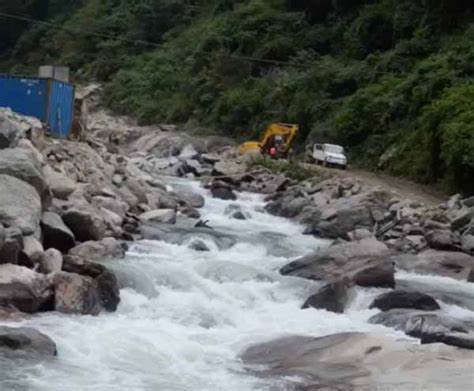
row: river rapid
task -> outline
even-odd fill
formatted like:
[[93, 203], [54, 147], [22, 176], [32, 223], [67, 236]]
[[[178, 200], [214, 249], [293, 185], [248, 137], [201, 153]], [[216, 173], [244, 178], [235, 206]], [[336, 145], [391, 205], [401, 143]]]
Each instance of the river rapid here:
[[[98, 316], [74, 316], [55, 313], [45, 313], [17, 322], [13, 326], [32, 326], [50, 336], [58, 345], [58, 357], [45, 363], [0, 361], [0, 390], [101, 390], [152, 390], [175, 391], [189, 390], [208, 391], [284, 390], [286, 386], [278, 381], [258, 378], [247, 372], [238, 358], [241, 351], [252, 344], [291, 334], [320, 336], [347, 331], [377, 331], [407, 339], [404, 335], [388, 328], [367, 324], [368, 318], [378, 312], [367, 308], [372, 299], [385, 289], [360, 289], [345, 314], [340, 315], [313, 309], [301, 310], [301, 305], [318, 287], [319, 283], [280, 275], [278, 269], [293, 259], [330, 243], [301, 233], [303, 228], [289, 220], [265, 214], [263, 196], [241, 192], [238, 200], [231, 202], [214, 199], [196, 182], [171, 178], [168, 183], [175, 191], [192, 190], [205, 196], [206, 204], [201, 211], [202, 217], [217, 231], [235, 239], [235, 244], [222, 245], [208, 236], [188, 235], [180, 244], [161, 241], [145, 241], [133, 244], [124, 260], [106, 262], [117, 274], [122, 284], [121, 301], [117, 312]], [[250, 219], [237, 221], [229, 216], [225, 209], [231, 204], [237, 204]], [[453, 304], [446, 304], [442, 309], [463, 317], [471, 317], [474, 313]], [[401, 277], [409, 281], [429, 284], [429, 278], [404, 273]], [[199, 238], [211, 251], [197, 251], [189, 246]], [[457, 285], [467, 296], [474, 294], [468, 284]], [[457, 284], [450, 280], [437, 279], [435, 284]]]

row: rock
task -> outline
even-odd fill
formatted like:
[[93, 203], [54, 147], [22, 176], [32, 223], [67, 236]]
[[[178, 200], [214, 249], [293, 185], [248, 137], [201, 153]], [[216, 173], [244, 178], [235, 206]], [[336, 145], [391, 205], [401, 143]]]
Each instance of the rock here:
[[433, 336], [439, 334], [447, 334], [459, 332], [468, 333], [469, 329], [471, 328], [469, 324], [460, 320], [454, 319], [440, 313], [420, 311], [404, 309], [394, 309], [380, 313], [370, 318], [369, 322], [373, 324], [381, 324], [404, 332], [408, 335], [417, 338], [425, 338], [429, 336]]
[[450, 210], [448, 217], [451, 223], [451, 228], [454, 230], [459, 230], [468, 225], [471, 220], [474, 216], [474, 212], [471, 208], [464, 207], [463, 208]]
[[303, 305], [302, 309], [310, 308], [323, 309], [337, 313], [343, 313], [346, 306], [349, 300], [349, 293], [350, 283], [346, 280], [341, 280], [327, 285], [322, 288], [315, 294], [309, 297]]
[[397, 290], [385, 293], [377, 297], [370, 306], [370, 308], [377, 308], [383, 311], [399, 308], [414, 309], [429, 311], [432, 311], [440, 309], [438, 303], [431, 296], [418, 292], [412, 291]]
[[121, 259], [125, 257], [125, 252], [127, 249], [126, 245], [113, 238], [105, 238], [100, 241], [90, 241], [80, 244], [69, 251], [69, 254], [90, 261], [103, 261], [113, 259]]
[[48, 200], [50, 197], [49, 189], [42, 171], [42, 167], [40, 162], [36, 160], [34, 155], [29, 151], [22, 148], [10, 148], [6, 149], [0, 150], [0, 175], [9, 175], [29, 184], [34, 187], [43, 200]]
[[234, 161], [230, 160], [223, 160], [215, 162], [212, 174], [214, 176], [232, 176], [240, 174], [246, 172], [246, 167], [244, 164], [240, 164]]
[[92, 278], [65, 272], [60, 272], [55, 274], [52, 280], [53, 282], [55, 294], [55, 310], [64, 313], [83, 314], [98, 315], [102, 308], [97, 284]]
[[460, 333], [451, 333], [449, 334], [438, 333], [434, 334], [423, 335], [421, 339], [421, 344], [442, 343], [448, 345], [466, 349], [474, 350], [474, 333], [470, 333], [469, 335]]
[[51, 286], [46, 277], [27, 268], [20, 266], [9, 264], [0, 265], [0, 306], [8, 307], [12, 307], [27, 313], [33, 313], [50, 308], [51, 301], [53, 294]]
[[19, 140], [25, 136], [25, 132], [23, 128], [17, 123], [11, 120], [6, 114], [3, 110], [0, 113], [0, 149], [11, 148], [15, 148], [18, 144]]
[[21, 231], [17, 228], [10, 228], [3, 231], [5, 236], [3, 242], [3, 244], [0, 248], [0, 264], [8, 264], [6, 263], [14, 264], [18, 264], [19, 258], [20, 253], [23, 248], [23, 237]]
[[459, 242], [459, 238], [455, 234], [448, 230], [433, 230], [429, 231], [425, 234], [425, 238], [429, 247], [439, 250], [456, 250]]
[[207, 251], [205, 252], [210, 251], [209, 247], [201, 240], [197, 239], [198, 240], [193, 240], [189, 245], [188, 247], [196, 251], [200, 251], [202, 252]]
[[79, 257], [69, 255], [64, 257], [63, 270], [70, 273], [76, 273], [82, 276], [89, 277], [93, 279], [98, 291], [101, 306], [108, 311], [115, 311], [120, 301], [120, 294], [118, 281], [115, 275], [103, 265], [83, 260]]
[[25, 327], [17, 328], [4, 326], [0, 326], [0, 356], [11, 358], [18, 357], [29, 359], [38, 356], [57, 356], [57, 350], [56, 345], [52, 339], [38, 331], [34, 329]]
[[398, 268], [405, 270], [423, 274], [438, 275], [449, 277], [462, 280], [466, 280], [472, 268], [474, 268], [474, 257], [460, 252], [439, 251], [433, 250], [426, 250], [416, 255], [404, 254], [397, 254], [392, 258]]
[[182, 215], [192, 219], [199, 219], [201, 216], [200, 212], [196, 209], [188, 207], [187, 207], [180, 209], [180, 212]]
[[442, 345], [417, 345], [409, 341], [401, 341], [384, 335], [352, 332], [330, 335], [322, 337], [290, 336], [251, 346], [240, 355], [242, 360], [249, 370], [260, 377], [271, 378], [273, 384], [277, 383], [284, 390], [376, 390], [380, 389], [407, 390], [427, 389], [459, 390], [470, 389], [472, 384], [472, 375], [471, 371], [474, 354], [468, 350], [462, 350]]
[[473, 196], [466, 198], [461, 201], [461, 203], [464, 207], [469, 208], [474, 208], [474, 196]]
[[195, 193], [189, 193], [182, 192], [179, 194], [179, 198], [186, 203], [189, 207], [196, 208], [201, 208], [205, 205], [205, 201], [204, 197], [199, 194]]
[[470, 253], [474, 253], [474, 235], [464, 235], [461, 239], [461, 243], [462, 249], [466, 252]]
[[362, 229], [357, 229], [353, 231], [348, 233], [348, 236], [349, 240], [353, 241], [357, 241], [372, 237], [374, 236], [372, 232], [367, 229], [361, 228]]
[[290, 275], [315, 280], [322, 280], [331, 283], [339, 280], [345, 277], [359, 285], [363, 286], [386, 287], [394, 287], [394, 268], [393, 263], [390, 258], [390, 252], [385, 245], [374, 238], [368, 238], [360, 241], [337, 244], [298, 259], [283, 267], [280, 271], [283, 275]]
[[34, 187], [23, 181], [11, 176], [5, 175], [0, 175], [0, 222], [11, 227], [17, 227], [21, 229], [23, 235], [39, 234], [39, 224], [41, 216], [42, 204], [38, 193]]
[[40, 255], [37, 259], [39, 266], [39, 272], [46, 274], [60, 272], [62, 268], [63, 262], [63, 257], [60, 251], [54, 248], [50, 248]]
[[283, 217], [292, 218], [297, 216], [303, 209], [303, 208], [309, 204], [309, 202], [306, 198], [300, 197], [299, 197], [292, 200], [288, 203], [284, 205], [283, 206], [279, 214]]
[[65, 200], [76, 190], [77, 186], [75, 182], [70, 179], [65, 175], [56, 171], [50, 166], [46, 165], [43, 169], [43, 174], [46, 182], [52, 192], [53, 196], [60, 199]]
[[6, 231], [3, 225], [0, 222], [0, 249], [2, 248], [5, 242], [6, 238]]
[[224, 212], [224, 214], [238, 220], [245, 220], [249, 217], [244, 213], [239, 205], [231, 204], [232, 205], [227, 206]]
[[237, 198], [236, 194], [228, 187], [223, 186], [219, 185], [212, 185], [211, 188], [211, 193], [214, 198], [218, 198], [224, 200], [236, 200]]
[[41, 225], [43, 236], [43, 241], [45, 249], [55, 248], [64, 253], [70, 250], [75, 244], [75, 237], [71, 230], [65, 225], [62, 219], [58, 214], [51, 212], [46, 212], [42, 214]]
[[474, 282], [474, 267], [470, 272], [467, 279], [468, 282]]
[[92, 210], [80, 207], [72, 207], [63, 213], [62, 218], [65, 223], [73, 233], [76, 239], [81, 242], [92, 240], [100, 240], [104, 237], [106, 229], [105, 223], [102, 217]]
[[26, 267], [30, 268], [34, 268], [35, 264], [34, 259], [38, 254], [42, 254], [44, 250], [42, 245], [37, 239], [30, 235], [23, 238], [23, 248], [20, 254], [19, 260], [19, 264]]
[[139, 217], [142, 221], [149, 222], [163, 223], [170, 224], [176, 224], [176, 214], [175, 210], [171, 209], [158, 209], [154, 210], [141, 214]]

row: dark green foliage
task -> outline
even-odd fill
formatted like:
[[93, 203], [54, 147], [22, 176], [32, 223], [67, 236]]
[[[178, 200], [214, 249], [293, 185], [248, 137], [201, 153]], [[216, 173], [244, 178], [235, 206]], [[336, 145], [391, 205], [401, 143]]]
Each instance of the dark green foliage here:
[[20, 38], [12, 52], [18, 72], [45, 62], [60, 62], [71, 66], [78, 80], [94, 78], [106, 81], [106, 98], [109, 106], [119, 112], [135, 116], [143, 123], [162, 122], [198, 123], [208, 128], [243, 140], [258, 137], [268, 122], [281, 121], [298, 123], [301, 130], [296, 148], [303, 151], [305, 142], [323, 141], [340, 143], [347, 148], [354, 163], [412, 177], [420, 181], [444, 183], [447, 187], [472, 192], [473, 175], [472, 114], [472, 86], [474, 74], [474, 28], [468, 26], [474, 21], [474, 4], [468, 0], [197, 0], [96, 0], [70, 1], [69, 5], [61, 8], [59, 0], [49, 0], [48, 18], [62, 29], [35, 26]]

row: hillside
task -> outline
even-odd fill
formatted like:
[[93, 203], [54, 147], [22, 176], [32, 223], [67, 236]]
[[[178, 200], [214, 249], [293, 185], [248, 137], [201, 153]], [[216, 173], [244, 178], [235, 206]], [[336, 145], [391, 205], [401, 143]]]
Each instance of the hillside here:
[[195, 1], [173, 0], [143, 0], [123, 1], [101, 0], [66, 1], [30, 1], [30, 17], [43, 18], [48, 24], [23, 23], [20, 27], [28, 30], [15, 41], [16, 34], [4, 50], [1, 62], [3, 69], [19, 73], [31, 72], [39, 63], [62, 63], [71, 66], [78, 80], [98, 79], [107, 83], [107, 104], [117, 112], [136, 116], [143, 124], [161, 121], [188, 124], [189, 128], [202, 127], [240, 138], [258, 135], [263, 126], [270, 121], [296, 122], [301, 125], [300, 145], [315, 140], [338, 142], [347, 147], [354, 162], [363, 167], [378, 169], [467, 193], [474, 193], [474, 26], [474, 7], [470, 0], [299, 0]]

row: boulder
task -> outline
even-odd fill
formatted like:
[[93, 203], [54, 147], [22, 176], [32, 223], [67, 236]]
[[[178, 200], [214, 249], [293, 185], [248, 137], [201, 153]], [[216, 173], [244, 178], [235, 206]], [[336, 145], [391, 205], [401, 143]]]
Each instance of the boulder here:
[[176, 224], [176, 214], [175, 210], [171, 209], [158, 209], [143, 213], [139, 217], [142, 221], [149, 222], [163, 223], [170, 224]]
[[213, 169], [212, 174], [214, 176], [232, 176], [240, 174], [246, 172], [246, 165], [237, 163], [237, 162], [230, 160], [222, 160], [216, 162]]
[[23, 238], [23, 248], [20, 254], [19, 260], [19, 264], [30, 268], [34, 268], [35, 264], [35, 257], [40, 254], [42, 254], [44, 250], [42, 244], [34, 237], [31, 235]]
[[124, 258], [127, 247], [125, 244], [113, 238], [109, 237], [98, 241], [90, 241], [82, 243], [73, 248], [69, 252], [69, 254], [90, 261], [103, 261], [113, 259], [120, 259]]
[[460, 239], [454, 233], [449, 230], [432, 230], [425, 233], [425, 238], [428, 246], [434, 249], [441, 250], [457, 250]]
[[383, 311], [388, 311], [392, 309], [402, 308], [409, 309], [415, 309], [428, 311], [432, 311], [440, 309], [440, 307], [434, 298], [426, 294], [414, 291], [396, 290], [382, 294], [377, 297], [370, 306], [370, 308], [377, 308]]
[[329, 335], [321, 337], [299, 336], [290, 336], [251, 346], [241, 354], [241, 359], [251, 372], [260, 377], [270, 378], [273, 384], [277, 383], [283, 390], [379, 390], [383, 389], [404, 390], [432, 389], [453, 390], [472, 389], [472, 364], [474, 357], [473, 351], [456, 349], [439, 344], [429, 345], [419, 345], [378, 334], [352, 332]]
[[76, 273], [82, 276], [89, 277], [93, 279], [98, 291], [101, 306], [107, 311], [111, 312], [116, 310], [120, 301], [120, 294], [118, 281], [115, 275], [103, 265], [86, 261], [76, 256], [67, 255], [64, 259], [63, 270], [72, 273]]
[[43, 173], [45, 180], [51, 191], [54, 197], [65, 200], [75, 191], [77, 187], [76, 183], [65, 175], [59, 172], [54, 170], [51, 166], [47, 165], [43, 169]]
[[74, 234], [76, 240], [83, 242], [91, 240], [100, 240], [105, 236], [106, 226], [104, 220], [98, 211], [94, 211], [93, 208], [84, 208], [77, 206], [79, 207], [73, 207], [67, 210], [61, 215], [64, 222]]
[[2, 246], [0, 248], [0, 264], [18, 264], [19, 258], [20, 253], [23, 248], [23, 237], [20, 229], [16, 228], [9, 228], [4, 230], [4, 237]]
[[224, 212], [224, 214], [229, 216], [232, 218], [239, 220], [246, 220], [249, 216], [241, 210], [243, 209], [238, 205], [232, 204], [228, 206], [227, 206]]
[[38, 331], [34, 329], [25, 327], [17, 328], [4, 326], [0, 326], [0, 357], [15, 358], [35, 358], [39, 356], [57, 356], [57, 350], [56, 345], [52, 339]]
[[331, 312], [339, 313], [343, 313], [346, 306], [349, 300], [349, 293], [350, 283], [346, 280], [341, 280], [324, 286], [315, 294], [309, 297], [303, 305], [303, 309], [309, 308], [324, 309]]
[[50, 309], [51, 301], [53, 294], [51, 285], [44, 275], [35, 272], [25, 267], [9, 264], [0, 265], [0, 306], [8, 307], [12, 307], [27, 313], [34, 313], [43, 310]]
[[83, 276], [76, 274], [64, 272], [59, 272], [54, 275], [52, 279], [55, 293], [54, 298], [55, 310], [64, 313], [83, 314], [98, 315], [102, 308], [99, 292], [97, 284], [92, 278]]
[[358, 285], [366, 287], [370, 286], [375, 287], [395, 287], [394, 274], [394, 265], [390, 258], [390, 252], [385, 245], [374, 238], [367, 238], [360, 241], [348, 242], [333, 245], [325, 249], [320, 250], [298, 259], [283, 267], [280, 271], [283, 275], [290, 275], [315, 280], [322, 280], [331, 283], [346, 277]]
[[27, 183], [14, 177], [7, 175], [0, 175], [0, 222], [11, 227], [17, 227], [21, 229], [23, 235], [38, 234], [42, 208], [41, 199], [36, 189]]
[[0, 150], [0, 175], [8, 175], [19, 179], [33, 186], [36, 190], [43, 200], [49, 200], [50, 196], [49, 189], [42, 171], [42, 167], [41, 164], [30, 151], [22, 148], [11, 148]]
[[220, 184], [215, 184], [211, 185], [211, 193], [214, 198], [216, 198], [224, 200], [236, 200], [237, 198], [236, 194], [233, 191], [230, 187], [223, 185], [219, 183]]
[[404, 254], [397, 254], [392, 258], [398, 268], [405, 270], [423, 274], [439, 275], [461, 280], [466, 280], [472, 268], [474, 268], [474, 257], [465, 253], [444, 251], [426, 250], [416, 255]]
[[178, 197], [190, 207], [195, 208], [201, 208], [205, 205], [205, 201], [204, 197], [199, 194], [195, 193], [187, 192], [180, 192]]
[[465, 252], [474, 254], [474, 235], [464, 235], [461, 239], [461, 244], [462, 248]]
[[25, 136], [25, 132], [23, 128], [17, 123], [8, 118], [7, 113], [1, 108], [0, 115], [0, 149], [11, 148], [15, 148], [18, 144], [19, 140]]
[[443, 343], [447, 345], [454, 346], [460, 348], [474, 350], [474, 333], [467, 334], [463, 333], [451, 333], [447, 334], [440, 333], [424, 335], [421, 338], [421, 343], [424, 344], [439, 343]]
[[64, 253], [70, 250], [75, 244], [75, 237], [71, 230], [65, 225], [62, 219], [58, 214], [51, 212], [46, 212], [42, 214], [41, 225], [43, 236], [43, 241], [45, 249], [55, 248]]
[[47, 274], [59, 272], [61, 271], [63, 263], [63, 257], [61, 252], [53, 248], [51, 248], [42, 253], [38, 256], [36, 260], [39, 265], [39, 271], [42, 273]]

